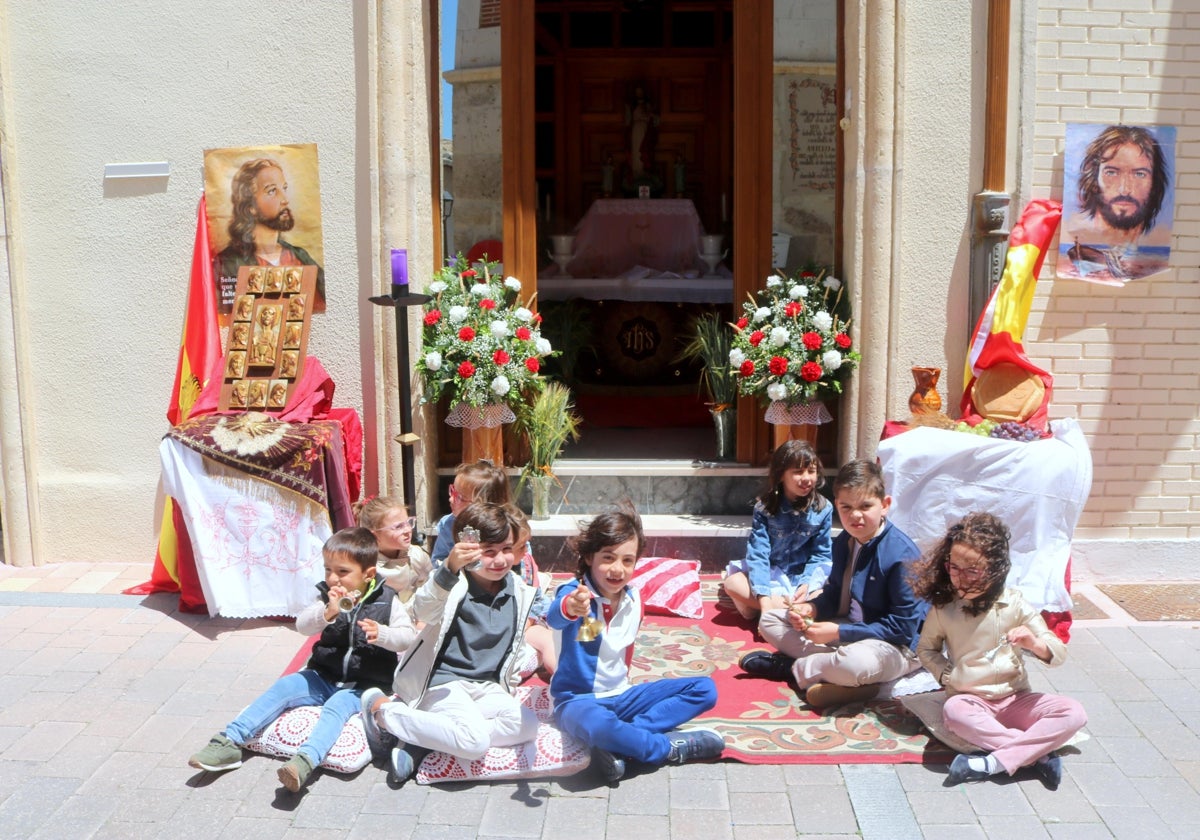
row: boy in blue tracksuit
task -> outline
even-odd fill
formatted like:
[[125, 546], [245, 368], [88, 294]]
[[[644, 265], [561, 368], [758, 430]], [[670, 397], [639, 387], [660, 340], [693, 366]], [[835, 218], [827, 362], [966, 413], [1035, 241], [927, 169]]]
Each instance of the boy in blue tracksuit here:
[[676, 764], [719, 757], [724, 748], [724, 738], [709, 729], [677, 730], [678, 726], [715, 706], [716, 686], [710, 677], [664, 679], [631, 686], [629, 668], [642, 616], [640, 597], [628, 584], [645, 544], [640, 518], [632, 506], [627, 505], [594, 518], [570, 544], [579, 557], [579, 579], [560, 585], [545, 620], [556, 633], [559, 661], [550, 686], [559, 728], [592, 746], [593, 760], [606, 780], [615, 781], [624, 775], [626, 758], [653, 765]]

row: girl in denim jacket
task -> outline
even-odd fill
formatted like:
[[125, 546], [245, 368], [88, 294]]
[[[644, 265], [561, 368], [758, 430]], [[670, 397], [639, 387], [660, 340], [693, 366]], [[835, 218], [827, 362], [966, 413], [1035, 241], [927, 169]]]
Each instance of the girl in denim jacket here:
[[832, 505], [818, 492], [824, 481], [822, 464], [811, 445], [804, 441], [789, 440], [775, 450], [770, 465], [766, 489], [756, 502], [746, 557], [728, 564], [723, 587], [733, 605], [744, 618], [755, 620], [766, 610], [784, 608], [794, 601], [807, 600], [823, 586], [831, 566], [831, 537]]

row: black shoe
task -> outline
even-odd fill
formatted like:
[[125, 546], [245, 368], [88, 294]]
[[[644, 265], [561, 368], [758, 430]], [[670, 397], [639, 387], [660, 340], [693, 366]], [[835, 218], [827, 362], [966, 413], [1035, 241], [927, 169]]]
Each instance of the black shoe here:
[[616, 782], [624, 776], [626, 769], [626, 764], [624, 760], [601, 748], [596, 747], [592, 748], [592, 764], [597, 770], [606, 782]]
[[795, 660], [779, 652], [753, 651], [744, 655], [739, 661], [738, 665], [745, 672], [754, 676], [780, 682], [792, 680], [792, 666]]
[[973, 782], [985, 780], [992, 775], [984, 771], [972, 769], [968, 762], [968, 756], [960, 754], [955, 756], [950, 766], [947, 780], [954, 785], [966, 782]]
[[671, 749], [666, 763], [677, 765], [698, 761], [712, 760], [720, 757], [725, 749], [725, 741], [717, 732], [707, 729], [696, 729], [692, 730], [676, 730], [666, 733], [671, 743]]
[[1036, 762], [1034, 766], [1035, 773], [1042, 781], [1045, 787], [1050, 790], [1057, 790], [1062, 781], [1062, 762], [1059, 756], [1051, 754]]

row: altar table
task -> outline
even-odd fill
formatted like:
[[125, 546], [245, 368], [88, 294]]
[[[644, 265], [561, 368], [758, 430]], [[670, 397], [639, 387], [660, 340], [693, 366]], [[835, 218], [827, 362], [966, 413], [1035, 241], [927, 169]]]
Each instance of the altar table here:
[[682, 273], [692, 271], [702, 274], [706, 268], [698, 256], [704, 229], [691, 199], [599, 199], [594, 201], [575, 229], [575, 257], [567, 266], [567, 273], [576, 278], [612, 278], [620, 276], [635, 266], [643, 266], [654, 271]]

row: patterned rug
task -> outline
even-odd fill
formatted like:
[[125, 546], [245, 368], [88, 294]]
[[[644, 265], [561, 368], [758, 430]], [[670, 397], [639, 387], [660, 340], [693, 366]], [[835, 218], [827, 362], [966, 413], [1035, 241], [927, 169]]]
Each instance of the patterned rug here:
[[739, 669], [736, 661], [749, 650], [771, 648], [755, 638], [751, 626], [736, 614], [718, 610], [707, 585], [702, 620], [652, 616], [645, 617], [633, 663], [635, 683], [660, 677], [709, 675], [718, 683], [718, 706], [696, 721], [721, 733], [728, 743], [723, 757], [757, 764], [948, 763], [954, 754], [929, 736], [918, 718], [904, 708], [899, 699], [875, 700], [817, 712], [803, 703], [788, 685], [750, 677]]

